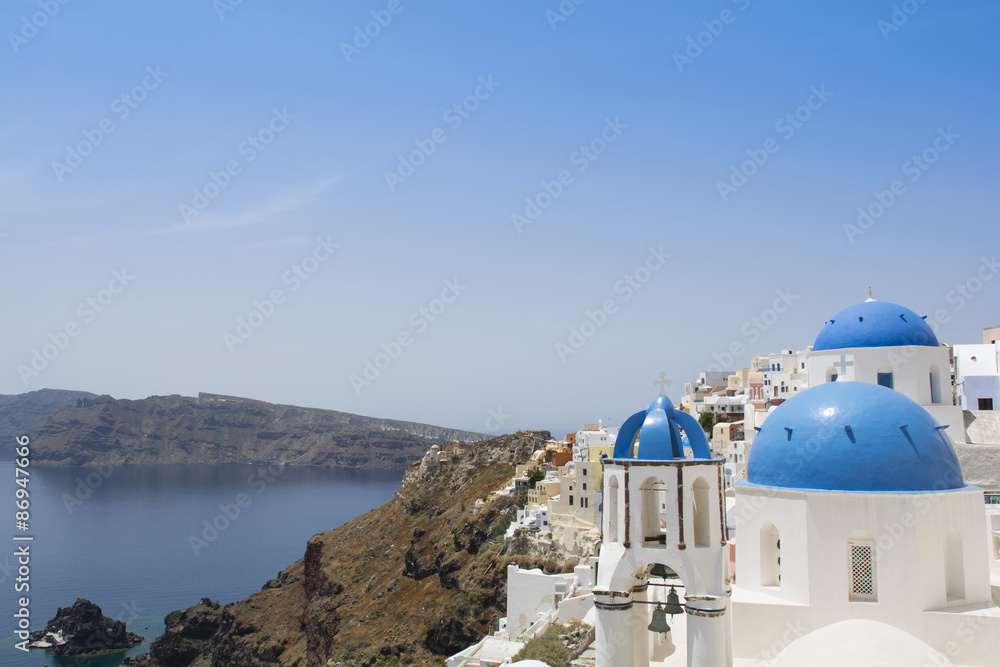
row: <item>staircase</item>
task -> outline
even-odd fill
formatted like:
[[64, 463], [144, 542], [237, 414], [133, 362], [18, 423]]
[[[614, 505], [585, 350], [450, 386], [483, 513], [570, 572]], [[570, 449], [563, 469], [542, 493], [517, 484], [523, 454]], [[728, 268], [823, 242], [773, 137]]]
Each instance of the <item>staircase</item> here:
[[596, 651], [592, 644], [586, 649], [575, 659], [570, 662], [571, 667], [595, 667], [595, 663]]

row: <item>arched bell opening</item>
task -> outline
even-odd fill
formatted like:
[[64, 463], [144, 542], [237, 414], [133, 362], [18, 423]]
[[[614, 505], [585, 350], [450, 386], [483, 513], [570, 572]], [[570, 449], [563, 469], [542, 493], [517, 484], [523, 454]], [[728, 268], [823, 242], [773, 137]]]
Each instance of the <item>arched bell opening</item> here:
[[687, 630], [687, 621], [683, 604], [685, 587], [677, 572], [669, 566], [662, 563], [655, 563], [642, 568], [647, 571], [644, 576], [647, 594], [645, 603], [638, 606], [644, 607], [644, 620], [649, 619], [646, 628], [649, 632], [648, 654], [651, 662], [662, 662], [677, 651], [677, 643], [685, 641]]

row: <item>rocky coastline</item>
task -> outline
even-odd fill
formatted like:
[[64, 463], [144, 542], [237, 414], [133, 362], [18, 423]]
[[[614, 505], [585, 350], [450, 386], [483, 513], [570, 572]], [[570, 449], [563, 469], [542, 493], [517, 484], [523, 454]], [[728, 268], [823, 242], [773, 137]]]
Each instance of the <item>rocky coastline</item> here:
[[444, 658], [479, 640], [506, 612], [506, 568], [511, 563], [549, 573], [571, 571], [576, 561], [556, 552], [543, 553], [525, 540], [502, 540], [503, 532], [516, 513], [515, 497], [490, 495], [512, 478], [516, 466], [551, 437], [547, 432], [521, 432], [472, 444], [461, 454], [431, 465], [416, 462], [408, 468], [401, 488], [392, 501], [331, 531], [314, 536], [306, 546], [304, 556], [245, 600], [225, 605], [204, 598], [195, 606], [168, 614], [165, 634], [152, 642], [149, 652], [125, 663], [134, 667], [324, 667], [329, 664], [357, 667], [412, 665], [439, 667]]

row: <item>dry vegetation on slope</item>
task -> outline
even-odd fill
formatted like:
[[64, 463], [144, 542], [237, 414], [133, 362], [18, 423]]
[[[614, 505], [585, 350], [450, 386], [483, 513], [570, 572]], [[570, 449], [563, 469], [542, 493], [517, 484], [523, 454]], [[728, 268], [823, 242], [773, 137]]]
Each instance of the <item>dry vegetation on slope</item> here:
[[154, 659], [139, 661], [152, 667], [185, 667], [192, 664], [217, 667], [316, 666], [329, 664], [356, 665], [442, 665], [444, 657], [463, 649], [494, 629], [506, 606], [506, 566], [511, 562], [552, 571], [568, 571], [573, 564], [546, 557], [517, 555], [513, 542], [497, 539], [515, 515], [514, 497], [494, 498], [476, 513], [475, 502], [506, 484], [513, 474], [515, 463], [521, 463], [550, 436], [545, 432], [524, 432], [473, 444], [467, 453], [432, 470], [411, 465], [394, 500], [336, 529], [311, 538], [304, 557], [244, 601], [218, 608], [208, 601], [168, 617], [167, 632], [150, 650]]

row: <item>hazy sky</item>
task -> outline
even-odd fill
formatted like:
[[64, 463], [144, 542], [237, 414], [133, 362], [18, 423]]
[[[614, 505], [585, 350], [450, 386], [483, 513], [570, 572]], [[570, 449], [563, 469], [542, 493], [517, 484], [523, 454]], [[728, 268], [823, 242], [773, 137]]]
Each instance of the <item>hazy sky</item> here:
[[601, 418], [617, 425], [657, 395], [651, 381], [662, 368], [675, 382], [666, 392], [677, 401], [686, 381], [713, 364], [748, 366], [750, 355], [810, 345], [825, 320], [868, 293], [934, 317], [943, 342], [981, 342], [981, 327], [1000, 324], [997, 207], [999, 7], [988, 1], [827, 2], [491, 2], [416, 0], [361, 2], [77, 2], [9, 0], [0, 7], [0, 275], [4, 307], [0, 394], [50, 387], [84, 390], [126, 398], [205, 391], [495, 432], [540, 427], [560, 434]]

